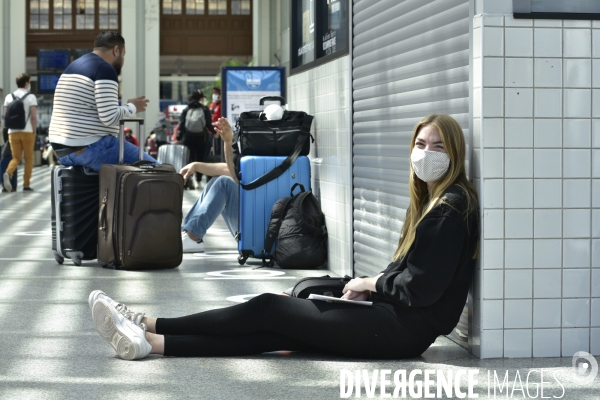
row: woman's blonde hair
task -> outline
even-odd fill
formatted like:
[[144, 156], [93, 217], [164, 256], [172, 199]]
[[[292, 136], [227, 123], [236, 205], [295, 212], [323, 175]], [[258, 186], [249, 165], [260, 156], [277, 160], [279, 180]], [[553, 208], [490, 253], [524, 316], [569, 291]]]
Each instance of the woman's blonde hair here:
[[[472, 184], [468, 181], [465, 170], [466, 145], [462, 129], [456, 120], [447, 115], [433, 114], [426, 117], [415, 126], [412, 136], [410, 148], [411, 154], [415, 144], [417, 136], [422, 128], [426, 126], [434, 126], [439, 133], [444, 147], [450, 159], [449, 169], [443, 177], [433, 183], [431, 193], [428, 192], [427, 184], [416, 176], [411, 163], [409, 181], [410, 201], [398, 246], [393, 257], [395, 261], [404, 257], [408, 252], [415, 239], [417, 226], [427, 213], [440, 203], [444, 203], [443, 194], [450, 186], [457, 185], [465, 192], [467, 199], [467, 206], [465, 216], [466, 220], [472, 212], [478, 212], [478, 205], [477, 194]], [[478, 254], [476, 249], [473, 258]]]

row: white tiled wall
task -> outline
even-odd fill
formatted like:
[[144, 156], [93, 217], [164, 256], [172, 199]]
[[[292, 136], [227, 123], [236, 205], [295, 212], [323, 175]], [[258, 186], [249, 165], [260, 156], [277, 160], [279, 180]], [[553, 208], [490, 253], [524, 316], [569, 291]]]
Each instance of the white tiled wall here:
[[[476, 9], [481, 13], [474, 18], [474, 103], [475, 183], [481, 195], [483, 222], [482, 252], [476, 276], [474, 329], [472, 351], [481, 357], [527, 357], [572, 356], [577, 350], [600, 354], [600, 21], [516, 20], [511, 15], [510, 1], [491, 2], [476, 0]], [[494, 3], [498, 9], [485, 8]]]
[[345, 56], [305, 72], [292, 76], [288, 80], [287, 92], [291, 95], [288, 99], [289, 109], [307, 112], [315, 117], [312, 128], [315, 139], [310, 155], [312, 172], [312, 185], [314, 194], [320, 199], [322, 210], [325, 214], [329, 237], [328, 245], [329, 249], [328, 265], [330, 270], [341, 275], [352, 275], [352, 190], [351, 130], [349, 124], [350, 102], [349, 56]]

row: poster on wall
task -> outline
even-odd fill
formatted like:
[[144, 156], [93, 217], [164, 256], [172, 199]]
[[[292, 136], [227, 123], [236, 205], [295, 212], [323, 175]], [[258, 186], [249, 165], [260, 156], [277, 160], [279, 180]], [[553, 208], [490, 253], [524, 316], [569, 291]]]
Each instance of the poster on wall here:
[[317, 58], [321, 58], [335, 54], [335, 53], [347, 51], [348, 45], [348, 5], [347, 1], [339, 0], [329, 0], [326, 2], [320, 2], [318, 5], [320, 8], [318, 12], [322, 19], [319, 24], [317, 33], [318, 43], [316, 48]]
[[265, 96], [281, 96], [285, 98], [285, 72], [284, 67], [222, 67], [222, 115], [228, 119], [233, 126], [243, 111], [254, 111], [260, 109], [259, 103], [261, 98]]
[[349, 0], [291, 0], [292, 16], [291, 15], [290, 56], [292, 74], [298, 73], [322, 64], [347, 54], [349, 50]]

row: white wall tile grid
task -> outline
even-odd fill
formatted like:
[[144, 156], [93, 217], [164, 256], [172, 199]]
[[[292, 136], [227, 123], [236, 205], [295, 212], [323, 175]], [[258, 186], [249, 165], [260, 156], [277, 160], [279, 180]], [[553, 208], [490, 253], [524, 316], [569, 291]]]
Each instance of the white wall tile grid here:
[[314, 116], [312, 131], [316, 141], [312, 146], [310, 155], [312, 174], [312, 186], [314, 194], [319, 198], [323, 213], [326, 215], [326, 223], [328, 230], [328, 268], [339, 275], [352, 274], [352, 260], [348, 259], [351, 244], [352, 222], [350, 218], [352, 205], [351, 180], [351, 161], [349, 157], [351, 137], [348, 121], [350, 109], [350, 94], [348, 74], [349, 57], [343, 57], [326, 64], [289, 78], [287, 92], [292, 95], [288, 98], [289, 109], [302, 110]]
[[490, 13], [475, 16], [473, 27], [473, 105], [475, 182], [480, 193], [483, 219], [482, 251], [474, 290], [478, 327], [481, 349], [473, 349], [481, 357], [568, 357], [581, 349], [600, 356], [600, 345], [594, 343], [600, 336], [600, 88], [600, 25], [584, 21], [539, 20], [515, 20], [510, 14], [512, 6], [503, 0], [490, 9], [492, 2], [476, 0], [476, 13]]

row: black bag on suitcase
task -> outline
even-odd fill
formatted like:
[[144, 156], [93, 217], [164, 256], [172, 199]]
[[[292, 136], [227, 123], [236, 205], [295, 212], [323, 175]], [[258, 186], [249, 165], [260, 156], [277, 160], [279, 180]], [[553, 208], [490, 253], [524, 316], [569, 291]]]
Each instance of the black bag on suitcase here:
[[[103, 164], [100, 170], [100, 205], [98, 227], [98, 261], [104, 267], [119, 269], [143, 269], [174, 268], [180, 265], [183, 256], [181, 236], [183, 184], [183, 177], [174, 170], [173, 166], [167, 164], [159, 165], [141, 160], [133, 165], [123, 165], [123, 142], [125, 121], [134, 121], [140, 124], [140, 137], [143, 137], [143, 119], [120, 120], [119, 142], [120, 146], [119, 165]], [[140, 147], [140, 160], [144, 152]]]
[[[314, 117], [302, 111], [292, 111], [284, 110], [282, 120], [266, 120], [263, 111], [252, 111], [242, 112], [236, 123], [236, 129], [240, 146], [240, 153], [244, 156], [248, 155], [265, 156], [287, 156], [293, 153], [299, 137], [303, 131], [307, 133], [306, 139], [310, 136], [310, 128]], [[260, 99], [260, 107], [264, 106], [264, 102], [278, 100], [284, 107], [285, 98], [277, 96], [267, 96]], [[298, 155], [308, 155], [310, 150], [310, 144], [308, 140], [304, 140]]]
[[72, 167], [56, 166], [51, 170], [51, 205], [52, 247], [55, 259], [59, 264], [63, 263], [65, 258], [69, 258], [77, 265], [81, 265], [82, 260], [93, 260], [97, 258], [98, 204], [98, 188], [99, 182], [98, 173], [88, 168], [77, 166]]

